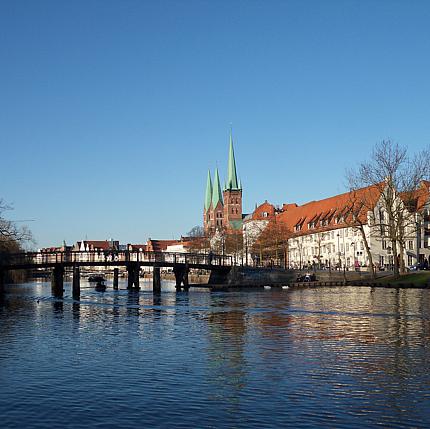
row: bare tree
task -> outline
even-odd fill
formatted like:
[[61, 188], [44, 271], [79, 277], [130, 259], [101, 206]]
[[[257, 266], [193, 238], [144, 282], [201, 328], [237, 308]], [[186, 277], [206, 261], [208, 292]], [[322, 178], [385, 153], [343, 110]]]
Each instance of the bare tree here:
[[279, 221], [276, 217], [271, 220], [262, 232], [254, 244], [254, 250], [257, 250], [260, 254], [260, 259], [265, 257], [278, 262], [282, 261], [285, 267], [286, 264], [288, 249], [288, 239], [292, 236], [291, 232], [285, 223]]
[[198, 225], [196, 226], [194, 226], [187, 234], [188, 237], [203, 237], [205, 236], [204, 229], [202, 226]]
[[[375, 277], [375, 273], [373, 257], [370, 246], [369, 239], [373, 234], [374, 230], [374, 218], [372, 215], [369, 220], [369, 213], [373, 213], [379, 194], [379, 189], [374, 186], [363, 189], [357, 189], [354, 180], [354, 176], [350, 176], [349, 179], [351, 190], [349, 193], [349, 199], [347, 207], [344, 210], [342, 214], [342, 220], [346, 226], [351, 228], [359, 233], [363, 241], [369, 263], [368, 270], [373, 280]], [[366, 227], [370, 235], [366, 234]]]
[[29, 229], [25, 226], [18, 226], [16, 222], [8, 220], [3, 216], [6, 211], [12, 210], [12, 207], [6, 203], [3, 199], [0, 199], [0, 252], [11, 252], [20, 250], [24, 245], [28, 243], [33, 242], [33, 238], [31, 233]]
[[386, 139], [375, 146], [369, 161], [361, 163], [356, 171], [351, 171], [347, 174], [352, 193], [360, 188], [375, 186], [378, 190], [380, 197], [378, 202], [379, 212], [376, 212], [376, 205], [373, 210], [372, 228], [377, 228], [381, 235], [381, 240], [385, 237], [390, 241], [393, 254], [394, 273], [397, 277], [401, 267], [404, 271], [404, 264], [403, 257], [406, 240], [414, 235], [416, 231], [414, 216], [408, 208], [408, 203], [418, 188], [421, 181], [428, 177], [428, 167], [430, 159], [430, 153], [429, 149], [424, 150], [410, 158], [406, 149], [398, 144]]

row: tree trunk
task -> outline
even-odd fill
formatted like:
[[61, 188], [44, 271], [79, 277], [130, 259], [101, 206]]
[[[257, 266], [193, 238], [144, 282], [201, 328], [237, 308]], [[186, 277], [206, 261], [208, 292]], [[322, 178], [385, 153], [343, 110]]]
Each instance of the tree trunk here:
[[403, 243], [399, 241], [400, 254], [399, 263], [400, 272], [403, 273], [405, 273], [406, 272], [405, 265], [404, 255], [405, 251], [405, 247]]
[[397, 240], [392, 240], [392, 246], [393, 258], [394, 266], [393, 273], [395, 278], [399, 277], [399, 262], [397, 256]]
[[374, 280], [376, 276], [375, 275], [375, 271], [373, 261], [373, 259], [370, 248], [363, 226], [360, 226], [359, 230], [363, 239], [369, 263], [368, 271], [370, 272], [372, 280]]

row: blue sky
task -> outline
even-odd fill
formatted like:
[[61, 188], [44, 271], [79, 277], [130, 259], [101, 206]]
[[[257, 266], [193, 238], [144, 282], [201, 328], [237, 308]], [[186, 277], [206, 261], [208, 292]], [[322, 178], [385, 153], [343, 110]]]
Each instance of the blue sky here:
[[375, 143], [388, 137], [416, 151], [430, 143], [430, 1], [327, 1], [160, 1], [122, 0], [48, 1], [0, 0], [0, 138], [2, 165], [0, 172], [0, 196], [14, 204], [15, 210], [8, 215], [15, 219], [35, 219], [30, 225], [39, 246], [56, 245], [65, 240], [116, 238], [124, 242], [143, 242], [146, 238], [175, 238], [201, 222], [207, 168], [219, 167], [222, 177], [226, 177], [229, 126], [233, 124], [237, 165], [244, 189], [244, 212], [263, 201], [303, 203], [345, 191], [344, 170], [366, 158]]

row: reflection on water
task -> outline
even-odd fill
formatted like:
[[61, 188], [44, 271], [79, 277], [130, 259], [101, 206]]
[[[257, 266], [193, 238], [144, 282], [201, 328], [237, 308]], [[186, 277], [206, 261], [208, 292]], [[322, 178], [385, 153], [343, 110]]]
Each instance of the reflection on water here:
[[161, 295], [152, 295], [150, 282], [142, 282], [140, 292], [126, 290], [122, 283], [119, 291], [96, 292], [84, 282], [80, 301], [73, 301], [69, 283], [65, 284], [65, 300], [53, 300], [49, 283], [39, 281], [8, 288], [6, 297], [0, 304], [0, 404], [1, 426], [35, 428], [58, 427], [88, 428], [97, 427], [307, 427], [429, 427], [430, 371], [430, 292], [426, 290], [397, 290], [344, 287], [335, 288], [216, 292], [197, 290], [175, 293], [174, 283], [164, 283]]

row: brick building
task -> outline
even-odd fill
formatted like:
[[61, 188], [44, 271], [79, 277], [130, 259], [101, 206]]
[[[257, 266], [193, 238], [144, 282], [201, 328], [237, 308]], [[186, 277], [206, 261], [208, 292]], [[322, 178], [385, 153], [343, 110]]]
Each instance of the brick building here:
[[203, 218], [204, 231], [207, 236], [213, 236], [217, 231], [236, 232], [242, 232], [242, 186], [237, 174], [232, 135], [230, 134], [230, 140], [228, 162], [227, 180], [222, 191], [220, 183], [219, 173], [217, 168], [215, 169], [214, 182], [212, 183], [210, 172], [208, 172], [205, 199], [204, 203]]

